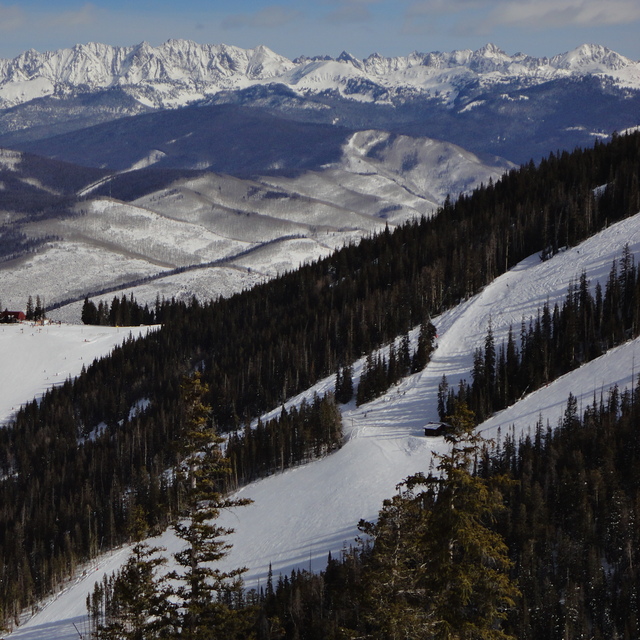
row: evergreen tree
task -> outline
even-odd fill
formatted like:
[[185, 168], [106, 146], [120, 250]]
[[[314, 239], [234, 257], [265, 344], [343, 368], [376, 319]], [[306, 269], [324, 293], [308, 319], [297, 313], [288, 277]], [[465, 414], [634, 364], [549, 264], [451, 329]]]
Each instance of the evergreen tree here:
[[87, 607], [95, 630], [92, 636], [99, 640], [153, 640], [171, 637], [176, 631], [176, 610], [170, 600], [166, 577], [158, 572], [166, 560], [160, 553], [165, 550], [160, 547], [153, 547], [142, 541], [147, 533], [146, 521], [141, 508], [136, 506], [133, 515], [132, 528], [136, 541], [128, 560], [112, 579], [96, 585], [93, 594], [87, 598]]
[[220, 448], [221, 440], [211, 423], [211, 409], [202, 401], [208, 392], [208, 386], [202, 382], [200, 374], [196, 373], [184, 382], [182, 390], [186, 413], [186, 429], [181, 446], [183, 457], [179, 472], [184, 493], [182, 516], [174, 528], [178, 537], [186, 543], [185, 549], [173, 555], [182, 571], [173, 573], [171, 577], [179, 583], [175, 592], [181, 602], [181, 637], [190, 640], [235, 637], [235, 633], [246, 625], [245, 615], [229, 605], [241, 601], [243, 568], [225, 572], [211, 565], [226, 556], [232, 545], [223, 538], [234, 532], [215, 523], [222, 510], [250, 504], [250, 500], [225, 497], [222, 492], [224, 478], [230, 470]]
[[398, 355], [399, 376], [403, 377], [409, 374], [411, 367], [410, 340], [408, 333], [405, 333], [401, 340]]
[[493, 410], [493, 404], [494, 386], [496, 379], [496, 353], [493, 333], [491, 320], [490, 320], [485, 340], [484, 357], [484, 374], [486, 390], [487, 414], [491, 414]]
[[437, 332], [435, 327], [430, 320], [425, 320], [421, 325], [418, 340], [418, 345], [413, 357], [412, 366], [413, 373], [423, 370], [429, 362], [432, 354], [435, 348], [435, 341], [437, 336]]
[[42, 320], [45, 318], [44, 301], [38, 294], [36, 297], [36, 302], [33, 313], [33, 320]]
[[84, 303], [82, 308], [81, 317], [83, 324], [93, 325], [100, 324], [98, 321], [98, 310], [94, 302], [89, 300], [88, 298], [85, 298]]
[[405, 483], [409, 489], [425, 485], [426, 496], [418, 496], [433, 505], [429, 511], [427, 529], [421, 543], [421, 553], [426, 565], [420, 583], [428, 595], [434, 638], [500, 639], [509, 637], [499, 627], [514, 606], [519, 593], [507, 574], [511, 567], [506, 544], [492, 526], [498, 513], [504, 509], [500, 484], [505, 482], [503, 478], [493, 478], [490, 482], [473, 474], [472, 467], [482, 444], [481, 438], [473, 433], [476, 418], [464, 403], [459, 403], [455, 413], [447, 419], [454, 429], [446, 438], [451, 445], [450, 452], [441, 456], [437, 468], [440, 476], [424, 478], [417, 476], [410, 477]]
[[444, 420], [448, 413], [448, 404], [449, 386], [445, 375], [443, 374], [441, 381], [439, 384], [438, 389], [437, 402], [438, 412], [440, 420]]
[[361, 529], [373, 539], [372, 561], [365, 578], [366, 604], [373, 637], [386, 640], [423, 639], [466, 639], [503, 640], [510, 637], [500, 628], [509, 610], [514, 607], [519, 593], [507, 574], [511, 566], [504, 540], [491, 528], [496, 515], [503, 507], [499, 484], [503, 479], [488, 481], [472, 474], [471, 466], [479, 451], [480, 439], [473, 434], [474, 416], [464, 403], [459, 403], [455, 414], [448, 418], [455, 431], [446, 437], [451, 445], [450, 452], [439, 457], [438, 476], [417, 474], [408, 478], [402, 485], [404, 492], [385, 503], [376, 524], [360, 522]]
[[112, 326], [119, 326], [122, 324], [122, 320], [120, 300], [115, 295], [111, 304], [109, 315], [109, 324]]
[[422, 563], [418, 549], [419, 541], [425, 534], [426, 518], [423, 510], [429, 506], [422, 503], [406, 491], [384, 501], [376, 523], [362, 521], [358, 528], [367, 536], [363, 544], [373, 544], [363, 575], [363, 596], [364, 616], [370, 631], [370, 637], [376, 640], [397, 640], [430, 638], [431, 620], [424, 594], [419, 585]]
[[504, 407], [512, 404], [520, 394], [520, 389], [518, 383], [519, 359], [511, 325], [509, 329], [506, 350], [505, 372], [503, 384], [505, 389], [504, 400]]
[[108, 302], [100, 301], [98, 305], [97, 316], [97, 324], [103, 326], [109, 324], [110, 311]]
[[352, 366], [346, 365], [337, 370], [336, 378], [335, 397], [336, 401], [342, 404], [348, 403], [353, 397], [354, 392], [353, 381], [353, 371]]

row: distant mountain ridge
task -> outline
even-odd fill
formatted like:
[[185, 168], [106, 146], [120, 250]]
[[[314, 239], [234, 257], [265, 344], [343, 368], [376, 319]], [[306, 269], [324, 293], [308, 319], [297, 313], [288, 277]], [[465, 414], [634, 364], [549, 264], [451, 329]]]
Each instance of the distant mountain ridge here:
[[[335, 58], [327, 55], [289, 59], [263, 46], [247, 49], [221, 44], [201, 44], [184, 40], [170, 40], [156, 48], [145, 42], [128, 48], [92, 43], [45, 53], [30, 50], [13, 59], [0, 60], [0, 146], [78, 162], [72, 151], [83, 146], [87, 165], [110, 166], [102, 151], [112, 146], [121, 127], [93, 129], [97, 126], [132, 116], [155, 115], [163, 111], [181, 111], [181, 107], [231, 105], [266, 111], [282, 120], [341, 127], [353, 131], [376, 129], [402, 135], [446, 140], [478, 154], [503, 157], [517, 164], [544, 157], [552, 150], [570, 150], [640, 124], [640, 64], [600, 45], [584, 45], [560, 55], [539, 58], [523, 54], [509, 55], [495, 45], [450, 52], [412, 53], [406, 56], [386, 57], [375, 53], [361, 60], [346, 52]], [[156, 151], [136, 132], [134, 145], [142, 149], [142, 158]], [[179, 120], [199, 115], [194, 109]], [[224, 173], [236, 169], [219, 167]], [[182, 167], [194, 166], [189, 160]]]
[[362, 60], [344, 52], [338, 57], [323, 56], [290, 60], [263, 46], [247, 49], [228, 45], [199, 44], [192, 41], [172, 39], [155, 48], [146, 42], [127, 47], [90, 43], [46, 53], [29, 50], [12, 59], [0, 59], [0, 108], [8, 108], [39, 97], [120, 87], [145, 105], [157, 108], [175, 107], [206, 98], [221, 91], [246, 89], [251, 86], [278, 83], [304, 94], [335, 90], [351, 100], [390, 101], [409, 91], [452, 100], [456, 87], [478, 82], [485, 87], [517, 79], [529, 85], [569, 76], [595, 75], [612, 77], [622, 86], [640, 89], [640, 64], [600, 45], [583, 45], [571, 51], [548, 58], [538, 58], [520, 53], [510, 56], [491, 43], [475, 51], [469, 49], [450, 52], [412, 53], [406, 56], [384, 57], [375, 53]]

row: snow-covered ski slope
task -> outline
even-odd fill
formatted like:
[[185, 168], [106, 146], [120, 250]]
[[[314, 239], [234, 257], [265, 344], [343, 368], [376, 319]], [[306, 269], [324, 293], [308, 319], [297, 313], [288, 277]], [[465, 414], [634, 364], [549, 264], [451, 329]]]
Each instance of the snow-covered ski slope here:
[[[384, 498], [393, 495], [397, 483], [416, 471], [429, 471], [433, 454], [443, 450], [443, 439], [425, 439], [422, 428], [427, 421], [436, 419], [437, 386], [444, 373], [452, 385], [462, 377], [469, 377], [474, 349], [483, 343], [490, 320], [498, 345], [512, 324], [517, 335], [523, 316], [527, 321], [548, 300], [551, 305], [564, 299], [569, 282], [585, 270], [592, 286], [607, 279], [612, 261], [619, 258], [626, 242], [637, 259], [640, 252], [640, 214], [608, 228], [579, 246], [542, 263], [537, 255], [527, 259], [485, 288], [481, 293], [435, 320], [439, 343], [432, 361], [424, 371], [408, 378], [375, 401], [360, 407], [348, 405], [343, 412], [347, 439], [343, 448], [329, 457], [256, 482], [240, 491], [243, 497], [251, 497], [255, 503], [225, 515], [224, 522], [236, 529], [230, 540], [235, 546], [223, 565], [227, 567], [247, 566], [246, 586], [264, 585], [270, 562], [275, 576], [295, 567], [321, 569], [329, 552], [337, 554], [356, 539], [358, 519], [374, 519]], [[583, 406], [616, 383], [623, 389], [631, 384], [636, 365], [636, 353], [640, 358], [640, 340], [631, 341], [536, 392], [482, 424], [479, 429], [492, 438], [509, 430], [517, 435], [533, 427], [540, 416], [555, 427], [564, 410], [570, 391]], [[117, 550], [96, 563], [65, 591], [10, 636], [14, 640], [71, 640], [78, 637], [73, 622], [82, 629], [85, 596], [96, 580], [122, 562], [127, 554]], [[328, 379], [290, 402], [297, 402], [333, 387], [333, 379]], [[168, 532], [158, 542], [171, 551], [176, 548], [175, 538]], [[362, 364], [354, 369], [357, 378]]]
[[0, 425], [5, 424], [22, 404], [40, 396], [48, 389], [80, 374], [83, 366], [89, 366], [96, 358], [108, 353], [131, 335], [135, 337], [146, 334], [150, 327], [127, 328], [52, 324], [41, 326], [29, 323], [15, 324], [0, 324], [0, 419]]

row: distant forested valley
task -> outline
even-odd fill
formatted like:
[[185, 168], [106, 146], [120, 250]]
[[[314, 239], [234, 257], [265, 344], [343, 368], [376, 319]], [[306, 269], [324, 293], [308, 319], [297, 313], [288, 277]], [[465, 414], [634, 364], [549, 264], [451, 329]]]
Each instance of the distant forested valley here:
[[[157, 532], [177, 520], [185, 498], [167, 470], [180, 468], [187, 456], [179, 445], [189, 431], [192, 419], [181, 388], [196, 371], [205, 385], [204, 399], [218, 433], [231, 433], [228, 472], [217, 480], [223, 493], [256, 478], [323, 455], [340, 445], [339, 402], [349, 398], [350, 365], [368, 355], [371, 374], [365, 402], [406, 373], [425, 367], [432, 349], [430, 318], [468, 298], [524, 258], [537, 253], [544, 260], [616, 221], [640, 212], [640, 133], [596, 143], [593, 148], [553, 154], [536, 165], [532, 162], [455, 201], [448, 200], [433, 218], [416, 220], [344, 248], [327, 258], [232, 297], [204, 302], [161, 300], [153, 311], [163, 326], [143, 339], [130, 340], [36, 402], [28, 403], [0, 434], [0, 552], [1, 556], [0, 609], [7, 623], [55, 589], [85, 561], [132, 538], [133, 520], [141, 518], [147, 531]], [[506, 633], [519, 638], [638, 638], [638, 537], [640, 481], [637, 393], [597, 398], [581, 417], [569, 400], [565, 423], [556, 432], [539, 424], [534, 439], [521, 442], [503, 441], [497, 449], [477, 447], [477, 458], [444, 459], [445, 471], [470, 489], [487, 544], [520, 592], [504, 587], [496, 615]], [[407, 571], [420, 564], [424, 513], [437, 513], [450, 485], [415, 478], [401, 499], [382, 508], [380, 523], [387, 523], [392, 507], [406, 539], [393, 541], [389, 530], [362, 523], [374, 542], [330, 561], [322, 576], [298, 572], [273, 584], [262, 594], [248, 594], [216, 603], [247, 619], [224, 637], [291, 638], [352, 638], [449, 637], [407, 633], [423, 611], [443, 611], [407, 594], [424, 591], [424, 583], [400, 583], [384, 597], [399, 619], [386, 620], [383, 609], [366, 598], [386, 579], [384, 549], [404, 547]], [[612, 269], [610, 287], [591, 296], [576, 282], [563, 309], [545, 309], [521, 330], [521, 342], [496, 348], [489, 335], [483, 351], [477, 355], [471, 384], [454, 392], [441, 388], [443, 418], [456, 417], [461, 426], [452, 444], [464, 443], [470, 427], [523, 391], [522, 379], [532, 375], [539, 385], [638, 332], [640, 276], [627, 252]], [[251, 430], [253, 420], [330, 374], [338, 378], [336, 392]], [[395, 340], [393, 367], [371, 355], [380, 347]], [[423, 335], [415, 353], [407, 353], [405, 335], [420, 324]], [[471, 609], [460, 606], [451, 625], [468, 623]], [[502, 499], [503, 509], [489, 499], [483, 487]], [[494, 635], [458, 637], [506, 637], [496, 627]], [[474, 473], [458, 475], [472, 463]]]

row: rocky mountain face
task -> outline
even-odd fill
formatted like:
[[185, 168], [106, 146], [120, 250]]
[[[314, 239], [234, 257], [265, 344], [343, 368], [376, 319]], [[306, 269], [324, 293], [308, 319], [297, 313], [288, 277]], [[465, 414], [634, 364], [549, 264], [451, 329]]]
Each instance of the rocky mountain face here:
[[288, 59], [263, 46], [247, 49], [224, 45], [204, 45], [182, 40], [170, 40], [156, 48], [145, 42], [130, 48], [91, 43], [53, 52], [39, 53], [31, 49], [12, 60], [0, 60], [0, 106], [7, 108], [38, 97], [69, 94], [120, 87], [143, 104], [158, 108], [179, 106], [223, 91], [243, 89], [254, 85], [283, 84], [300, 93], [335, 91], [352, 100], [392, 101], [410, 91], [450, 102], [471, 84], [489, 87], [517, 81], [524, 87], [550, 80], [582, 75], [611, 76], [622, 86], [640, 88], [640, 64], [601, 46], [585, 45], [567, 53], [548, 58], [537, 58], [521, 54], [510, 56], [492, 44], [475, 51], [465, 50], [448, 53], [413, 53], [407, 56], [387, 58], [375, 53], [361, 61], [345, 52], [335, 59], [329, 57]]
[[[48, 154], [49, 138], [83, 131], [67, 143], [57, 139], [54, 148], [88, 146], [99, 151], [114, 141], [114, 130], [102, 129], [106, 139], [99, 141], [100, 132], [88, 128], [133, 115], [137, 116], [186, 106], [228, 104], [259, 108], [286, 120], [345, 127], [351, 130], [378, 129], [404, 135], [444, 139], [481, 154], [499, 155], [519, 164], [544, 155], [552, 150], [591, 144], [595, 138], [640, 124], [640, 64], [599, 45], [584, 45], [572, 51], [549, 58], [537, 58], [521, 54], [510, 56], [492, 44], [475, 51], [418, 53], [390, 58], [374, 54], [362, 60], [345, 53], [334, 59], [328, 56], [290, 60], [262, 46], [250, 50], [224, 45], [201, 45], [189, 41], [171, 40], [156, 48], [144, 43], [131, 47], [115, 47], [93, 43], [53, 52], [28, 51], [12, 60], [0, 60], [0, 146]], [[88, 165], [108, 166], [107, 158], [86, 154]], [[56, 151], [56, 157], [73, 162], [78, 158]]]
[[94, 43], [42, 54], [32, 50], [25, 52], [14, 59], [0, 61], [0, 104], [5, 107], [14, 106], [30, 99], [52, 95], [62, 95], [118, 87], [127, 87], [136, 98], [155, 107], [175, 107], [227, 88], [241, 88], [251, 83], [279, 76], [295, 64], [264, 47], [248, 50], [222, 45], [200, 45], [189, 41], [171, 40], [157, 48], [145, 42], [132, 47], [116, 47]]

